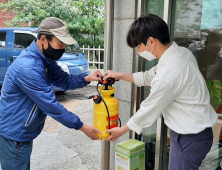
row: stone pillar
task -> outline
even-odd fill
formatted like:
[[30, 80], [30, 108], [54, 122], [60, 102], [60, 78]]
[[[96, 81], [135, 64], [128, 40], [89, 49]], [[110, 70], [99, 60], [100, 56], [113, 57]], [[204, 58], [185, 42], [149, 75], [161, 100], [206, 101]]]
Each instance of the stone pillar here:
[[[113, 71], [131, 73], [133, 72], [133, 49], [127, 46], [126, 39], [126, 35], [131, 25], [135, 21], [136, 13], [136, 0], [114, 0], [114, 17], [113, 50]], [[130, 117], [132, 110], [132, 100], [133, 92], [131, 83], [125, 82], [120, 80], [120, 81], [115, 83], [114, 87], [116, 88], [115, 96], [119, 101], [119, 116], [123, 127], [126, 124]], [[129, 139], [129, 133], [126, 133], [121, 137], [114, 142], [111, 142], [110, 147], [110, 170], [114, 170], [115, 158], [115, 144], [122, 141]]]

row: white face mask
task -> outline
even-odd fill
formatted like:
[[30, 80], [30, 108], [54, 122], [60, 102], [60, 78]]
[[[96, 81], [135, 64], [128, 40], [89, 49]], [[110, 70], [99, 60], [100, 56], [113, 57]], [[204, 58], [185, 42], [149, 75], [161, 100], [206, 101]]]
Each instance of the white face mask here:
[[146, 59], [147, 60], [151, 61], [155, 59], [157, 58], [152, 54], [153, 48], [152, 48], [151, 52], [146, 51], [147, 47], [146, 45], [146, 48], [144, 52], [138, 52], [140, 56]]

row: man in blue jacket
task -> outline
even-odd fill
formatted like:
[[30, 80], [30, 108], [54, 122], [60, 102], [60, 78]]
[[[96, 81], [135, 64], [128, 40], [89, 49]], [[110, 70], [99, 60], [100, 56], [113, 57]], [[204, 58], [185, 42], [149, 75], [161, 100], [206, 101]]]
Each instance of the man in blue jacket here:
[[67, 127], [80, 130], [93, 140], [98, 139], [98, 136], [93, 132], [101, 132], [93, 126], [84, 124], [76, 115], [68, 111], [57, 101], [52, 88], [51, 83], [66, 90], [80, 88], [85, 86], [92, 81], [99, 81], [102, 74], [98, 71], [90, 75], [81, 74], [76, 76], [70, 75], [62, 70], [57, 64], [56, 61], [62, 56], [65, 51], [65, 44], [75, 44], [76, 42], [70, 35], [67, 23], [55, 17], [45, 18], [40, 24], [38, 36], [27, 49], [22, 52], [9, 68], [6, 74], [2, 88], [0, 104], [0, 161], [3, 170], [25, 170], [30, 169], [30, 157], [32, 150], [32, 142], [42, 131], [47, 114]]

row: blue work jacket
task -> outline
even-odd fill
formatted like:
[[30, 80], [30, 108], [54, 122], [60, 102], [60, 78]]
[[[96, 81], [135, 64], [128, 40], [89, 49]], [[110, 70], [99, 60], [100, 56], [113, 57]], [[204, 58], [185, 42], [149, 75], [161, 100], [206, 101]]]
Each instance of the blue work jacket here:
[[65, 90], [80, 88], [85, 86], [88, 84], [85, 80], [85, 74], [81, 74], [76, 76], [70, 75], [62, 70], [60, 66], [59, 67], [55, 61], [48, 59], [43, 55], [37, 46], [35, 41], [21, 53], [8, 69], [4, 80], [1, 92], [0, 109], [0, 135], [8, 139], [20, 142], [30, 141], [37, 137], [42, 131], [47, 114], [69, 128], [80, 129], [83, 125], [82, 121], [74, 114], [62, 106], [57, 100], [52, 88], [51, 83]]

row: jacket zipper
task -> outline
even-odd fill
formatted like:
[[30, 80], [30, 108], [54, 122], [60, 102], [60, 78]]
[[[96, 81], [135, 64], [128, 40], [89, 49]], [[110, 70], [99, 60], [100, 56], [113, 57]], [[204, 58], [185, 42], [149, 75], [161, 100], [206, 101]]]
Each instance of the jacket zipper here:
[[51, 85], [51, 79], [50, 81], [51, 75], [50, 77], [51, 72], [50, 69], [46, 68], [45, 69], [45, 73], [47, 86], [48, 85], [52, 86]]
[[25, 124], [27, 132], [28, 132], [28, 127], [32, 121], [32, 119], [33, 119], [35, 114], [38, 107], [37, 104], [34, 104], [34, 105], [31, 111]]
[[[25, 124], [27, 132], [28, 132], [28, 126], [31, 124], [32, 120], [33, 119], [35, 114], [38, 107], [37, 104], [34, 104], [34, 105], [31, 111]], [[46, 67], [45, 69], [46, 81], [47, 83], [47, 76], [48, 78], [47, 73], [48, 71]]]

